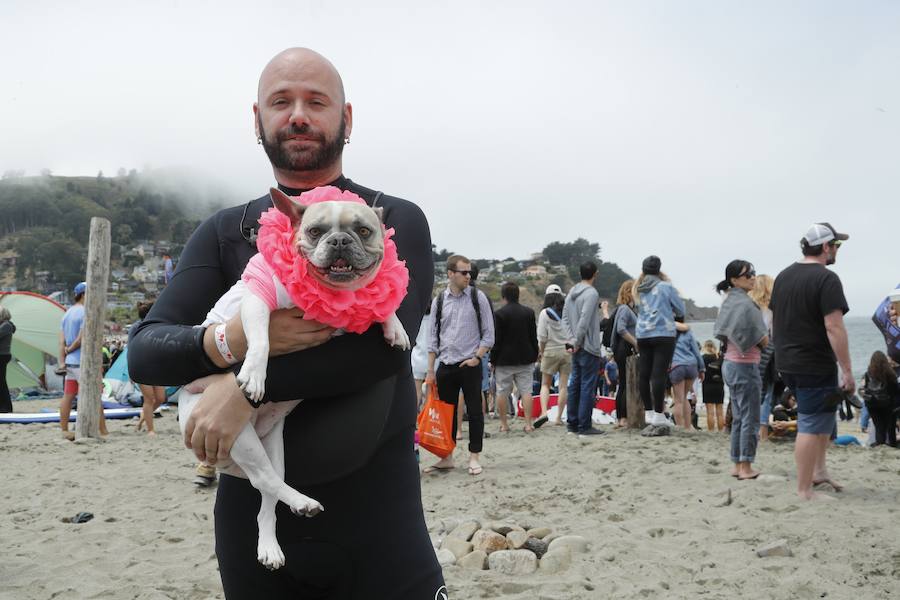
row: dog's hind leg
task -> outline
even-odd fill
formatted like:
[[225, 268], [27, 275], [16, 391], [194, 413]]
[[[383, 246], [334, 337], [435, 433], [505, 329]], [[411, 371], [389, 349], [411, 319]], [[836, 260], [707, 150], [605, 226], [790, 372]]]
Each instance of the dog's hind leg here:
[[[287, 485], [275, 470], [260, 439], [256, 433], [252, 425], [248, 423], [244, 427], [236, 439], [231, 452], [231, 457], [242, 469], [249, 479], [252, 485], [261, 492], [265, 492], [283, 502], [296, 514], [306, 515], [310, 514], [314, 515], [324, 510], [320, 503], [304, 495]], [[277, 436], [280, 441], [282, 436]]]
[[[274, 496], [265, 492], [261, 492], [261, 506], [257, 517], [259, 534], [258, 541], [258, 561], [269, 569], [274, 570], [282, 566], [285, 561], [284, 555], [276, 536], [276, 515], [275, 511], [278, 499]], [[283, 480], [284, 472], [283, 441], [276, 443], [282, 448], [280, 453], [272, 446], [276, 445], [275, 437], [282, 441], [284, 419], [277, 419], [261, 439], [262, 444], [278, 477]]]

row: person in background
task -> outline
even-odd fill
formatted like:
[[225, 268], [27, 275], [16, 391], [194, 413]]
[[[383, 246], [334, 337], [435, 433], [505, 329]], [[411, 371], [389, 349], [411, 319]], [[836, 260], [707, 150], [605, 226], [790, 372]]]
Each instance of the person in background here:
[[896, 374], [891, 366], [885, 353], [881, 351], [875, 351], [870, 358], [870, 362], [864, 377], [864, 384], [860, 392], [864, 399], [875, 428], [875, 440], [873, 446], [886, 444], [892, 447], [897, 447], [895, 410], [900, 406], [900, 389]]
[[411, 352], [411, 364], [416, 390], [417, 413], [423, 404], [423, 385], [426, 377], [428, 365], [428, 341], [431, 327], [430, 314], [431, 305], [429, 304], [426, 308], [425, 314], [422, 318], [418, 334]]
[[[73, 401], [79, 392], [82, 336], [85, 314], [84, 304], [86, 291], [86, 282], [80, 282], [73, 289], [75, 303], [68, 309], [63, 317], [59, 339], [59, 364], [65, 366], [64, 387], [64, 394], [60, 401], [60, 425], [63, 437], [70, 441], [74, 441], [76, 435], [68, 430], [69, 418]], [[100, 403], [100, 413], [99, 428], [100, 434], [104, 436], [108, 434], [102, 403]]]
[[[839, 233], [828, 223], [813, 223], [799, 242], [803, 259], [785, 268], [776, 278], [770, 303], [773, 313], [776, 366], [786, 385], [794, 391], [798, 406], [798, 433], [795, 448], [795, 460], [797, 467], [797, 493], [803, 499], [811, 500], [819, 497], [812, 487], [820, 483], [829, 485], [837, 492], [844, 488], [830, 477], [826, 463], [827, 449], [836, 433], [835, 406], [831, 401], [839, 393], [853, 394], [856, 385], [853, 375], [847, 333], [843, 317], [849, 310], [840, 278], [826, 267], [835, 263], [841, 245], [850, 238], [847, 234]], [[837, 382], [839, 364], [841, 382]]]
[[[525, 433], [533, 432], [532, 413], [533, 405], [532, 394], [533, 368], [539, 354], [535, 316], [532, 309], [519, 303], [519, 286], [512, 282], [506, 282], [501, 287], [501, 297], [504, 305], [495, 312], [495, 338], [491, 353], [491, 362], [494, 366], [497, 383], [497, 396], [503, 400], [510, 394], [514, 384], [523, 407], [526, 422], [524, 428]], [[509, 432], [505, 400], [498, 406], [501, 432]], [[543, 419], [541, 425], [547, 420]]]
[[722, 362], [717, 345], [714, 340], [707, 340], [703, 343], [702, 354], [705, 367], [705, 374], [702, 384], [702, 394], [703, 402], [706, 408], [708, 431], [725, 431], [724, 396], [724, 380], [722, 376]]
[[[436, 383], [440, 400], [454, 405], [453, 437], [457, 435], [458, 397], [463, 394], [469, 422], [469, 452], [468, 471], [470, 475], [480, 475], [483, 471], [480, 459], [484, 436], [484, 420], [481, 391], [482, 371], [481, 361], [494, 345], [494, 326], [490, 304], [484, 292], [469, 284], [472, 262], [462, 255], [453, 255], [447, 259], [448, 286], [433, 300], [431, 309], [432, 321], [429, 343], [429, 359], [426, 383]], [[426, 473], [454, 468], [453, 454], [424, 469]], [[498, 393], [497, 402], [505, 401]]]
[[614, 358], [610, 357], [606, 364], [605, 373], [605, 377], [608, 393], [615, 397], [618, 392], [618, 381], [619, 377], [618, 372], [618, 366]]
[[722, 369], [724, 379], [729, 388], [732, 411], [731, 444], [731, 459], [734, 465], [731, 475], [741, 480], [755, 479], [761, 473], [752, 468], [758, 443], [761, 384], [759, 373], [759, 363], [761, 351], [768, 343], [768, 331], [759, 308], [747, 295], [753, 288], [756, 274], [752, 264], [743, 260], [733, 260], [726, 266], [725, 277], [716, 287], [717, 292], [726, 294], [714, 326], [714, 335], [727, 344]]
[[775, 372], [773, 359], [775, 346], [772, 342], [772, 312], [769, 306], [775, 278], [765, 274], [757, 274], [753, 289], [747, 294], [759, 307], [768, 331], [770, 342], [762, 352], [760, 359], [760, 373], [762, 385], [762, 401], [760, 409], [760, 421], [759, 436], [762, 441], [767, 440], [769, 429], [769, 415], [771, 410], [775, 388]]
[[[148, 436], [156, 436], [154, 424], [154, 413], [166, 400], [165, 386], [154, 386], [142, 384], [138, 384], [143, 398], [142, 409], [142, 413], [136, 428], [137, 433], [141, 431], [143, 426], [146, 426]], [[139, 321], [143, 320], [149, 312], [154, 303], [153, 301], [138, 302], [137, 310]]]
[[559, 385], [557, 415], [554, 424], [559, 426], [566, 407], [568, 394], [568, 381], [572, 368], [572, 356], [566, 349], [566, 344], [572, 345], [572, 335], [563, 317], [565, 298], [560, 287], [552, 283], [546, 289], [543, 307], [538, 316], [537, 332], [540, 366], [542, 377], [540, 393], [541, 415], [534, 425], [539, 426], [538, 421], [545, 422], [548, 416], [549, 393], [554, 374], [559, 374]]
[[699, 349], [698, 344], [688, 325], [683, 323], [683, 318], [676, 318], [677, 333], [674, 353], [669, 374], [674, 402], [673, 410], [677, 426], [686, 431], [696, 431], [693, 424], [691, 404], [687, 400], [688, 393], [693, 390], [694, 381], [699, 377], [702, 383], [706, 367]]
[[165, 284], [168, 284], [171, 280], [174, 274], [174, 267], [173, 262], [169, 254], [164, 254], [163, 257], [164, 264]]
[[573, 335], [572, 349], [573, 355], [573, 371], [569, 383], [569, 392], [567, 416], [567, 431], [582, 436], [598, 435], [604, 432], [592, 426], [592, 412], [594, 408], [600, 357], [602, 352], [602, 339], [600, 330], [599, 295], [593, 284], [597, 273], [597, 265], [589, 260], [580, 266], [581, 281], [570, 290], [564, 309], [564, 319]]
[[634, 280], [628, 279], [621, 284], [618, 293], [616, 302], [617, 306], [613, 315], [613, 326], [611, 334], [611, 347], [615, 363], [618, 367], [618, 380], [616, 396], [617, 427], [626, 427], [628, 414], [627, 399], [628, 376], [627, 359], [637, 353], [638, 344], [635, 335], [636, 331], [637, 317], [635, 313], [633, 292]]
[[665, 405], [667, 374], [675, 349], [676, 326], [675, 317], [684, 317], [685, 309], [683, 302], [665, 274], [661, 270], [661, 259], [653, 254], [642, 262], [642, 273], [635, 282], [633, 294], [638, 311], [635, 336], [638, 341], [640, 390], [645, 409], [645, 419], [649, 425], [640, 433], [646, 436], [664, 436], [670, 433], [669, 425], [664, 413]]
[[15, 326], [11, 319], [10, 311], [5, 306], [0, 306], [0, 413], [9, 413], [13, 412], [11, 397], [6, 378], [6, 373], [7, 367], [11, 359], [11, 345], [12, 337], [16, 330]]

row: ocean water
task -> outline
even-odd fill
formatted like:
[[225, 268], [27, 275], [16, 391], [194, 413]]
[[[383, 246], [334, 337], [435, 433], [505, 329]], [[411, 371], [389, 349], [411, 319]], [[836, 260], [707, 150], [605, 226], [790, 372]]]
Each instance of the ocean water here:
[[[880, 330], [875, 326], [870, 317], [854, 316], [849, 316], [844, 319], [848, 335], [851, 359], [854, 375], [858, 379], [862, 378], [868, 366], [872, 353], [877, 350], [886, 351], [885, 342]], [[702, 344], [704, 340], [712, 338], [714, 322], [692, 322], [691, 325], [695, 338]]]

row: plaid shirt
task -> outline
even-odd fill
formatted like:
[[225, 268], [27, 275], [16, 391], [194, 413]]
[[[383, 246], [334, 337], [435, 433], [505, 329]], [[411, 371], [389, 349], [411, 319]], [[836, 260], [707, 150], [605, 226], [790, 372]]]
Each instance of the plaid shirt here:
[[479, 331], [477, 318], [471, 296], [475, 288], [469, 286], [459, 295], [452, 294], [449, 287], [443, 293], [443, 300], [441, 324], [440, 348], [437, 347], [437, 297], [432, 303], [431, 335], [429, 341], [429, 351], [435, 354], [439, 362], [445, 364], [455, 364], [474, 357], [479, 347], [490, 348], [494, 345], [494, 325], [492, 313], [487, 297], [482, 292], [478, 294], [483, 335]]

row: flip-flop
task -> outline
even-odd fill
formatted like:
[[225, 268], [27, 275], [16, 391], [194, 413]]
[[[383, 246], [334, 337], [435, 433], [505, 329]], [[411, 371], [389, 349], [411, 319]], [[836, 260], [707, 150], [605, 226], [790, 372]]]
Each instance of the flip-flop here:
[[469, 466], [468, 471], [469, 474], [475, 476], [482, 474], [483, 470], [483, 467], [479, 465], [475, 467]]
[[538, 418], [533, 422], [533, 429], [537, 429], [541, 427], [549, 421], [549, 418], [546, 416], [542, 416]]
[[743, 476], [737, 476], [738, 481], [751, 480], [758, 478], [761, 473], [759, 472], [758, 472], [750, 476], [745, 477]]
[[423, 473], [428, 474], [438, 472], [446, 472], [451, 471], [456, 467], [439, 467], [435, 465], [431, 465], [423, 468]]

